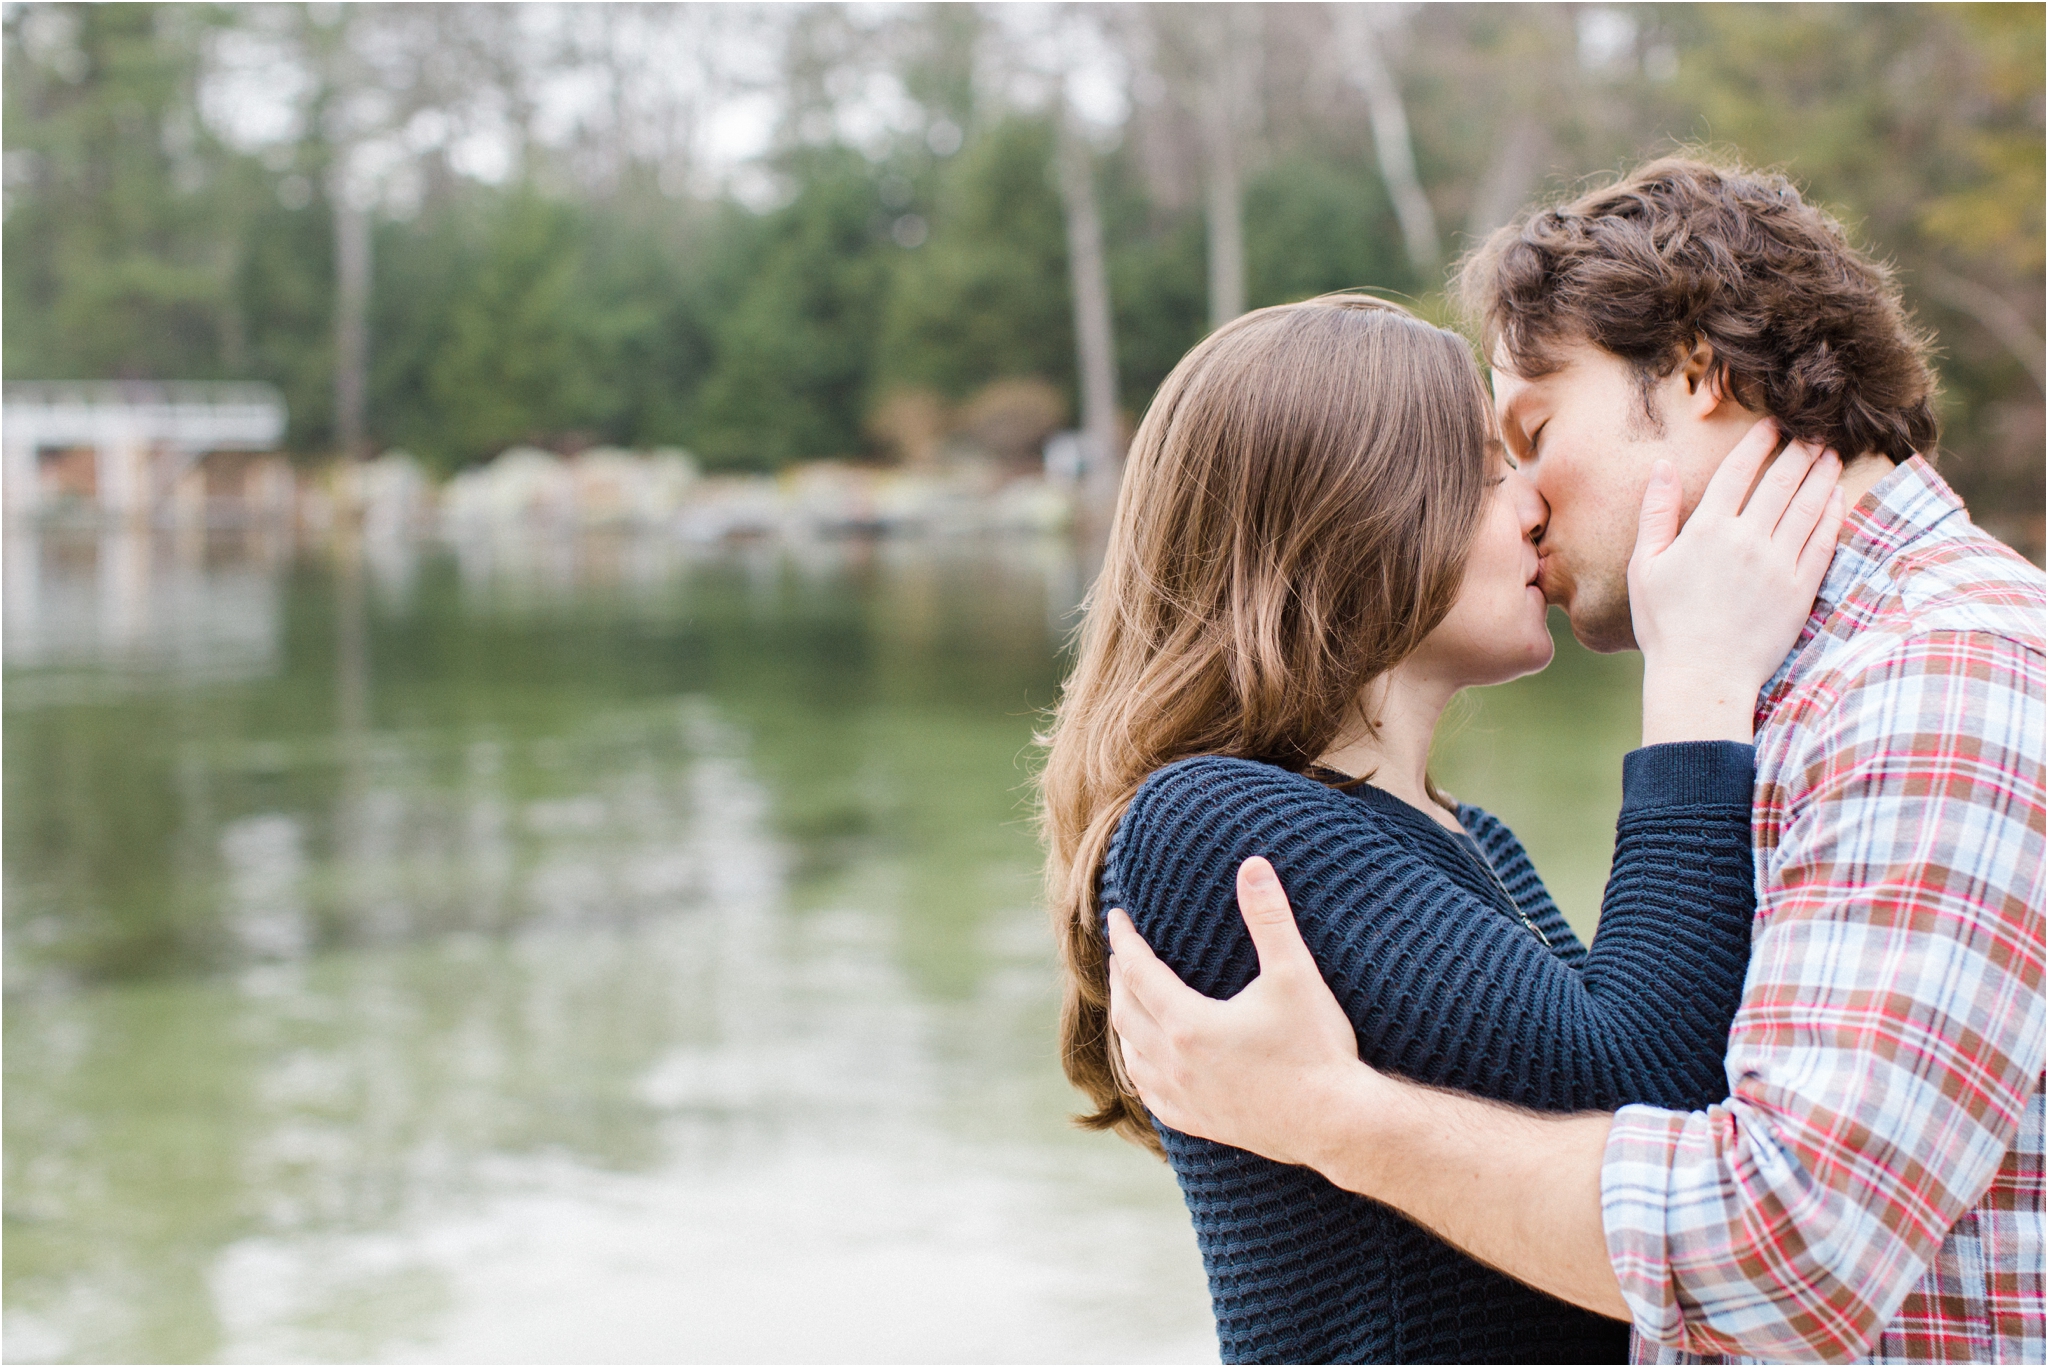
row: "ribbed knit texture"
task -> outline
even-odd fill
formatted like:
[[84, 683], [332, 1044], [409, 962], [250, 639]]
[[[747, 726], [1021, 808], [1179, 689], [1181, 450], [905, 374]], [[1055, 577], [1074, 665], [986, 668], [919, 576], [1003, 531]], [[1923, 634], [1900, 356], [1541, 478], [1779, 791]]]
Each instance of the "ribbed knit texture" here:
[[[1246, 856], [1268, 856], [1286, 887], [1307, 944], [1357, 1030], [1362, 1058], [1383, 1070], [1540, 1110], [1615, 1109], [1630, 1102], [1696, 1109], [1727, 1095], [1723, 1057], [1746, 966], [1754, 897], [1749, 827], [1753, 756], [1749, 746], [1702, 743], [1639, 749], [1624, 762], [1624, 801], [1598, 935], [1590, 953], [1573, 936], [1512, 831], [1484, 810], [1460, 807], [1467, 842], [1393, 796], [1366, 786], [1349, 795], [1297, 774], [1251, 761], [1206, 757], [1170, 764], [1145, 782], [1112, 840], [1102, 872], [1102, 907], [1123, 906], [1157, 953], [1197, 990], [1224, 999], [1257, 975], [1256, 955], [1235, 907], [1235, 869]], [[1319, 1174], [1159, 1128], [1193, 1219], [1209, 1282], [1224, 1362], [1624, 1362], [1628, 1327], [1569, 1306], [1481, 1266], [1384, 1206], [1336, 1189]], [[1547, 950], [1503, 898], [1503, 889], [1551, 942]]]

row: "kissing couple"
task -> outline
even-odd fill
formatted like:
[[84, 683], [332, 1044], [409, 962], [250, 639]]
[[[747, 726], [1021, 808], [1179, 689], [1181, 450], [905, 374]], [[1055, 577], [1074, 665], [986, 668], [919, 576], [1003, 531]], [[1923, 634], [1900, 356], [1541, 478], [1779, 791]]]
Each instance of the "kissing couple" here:
[[[1976, 527], [1930, 463], [1937, 441], [1928, 339], [1913, 327], [1892, 277], [1781, 176], [1670, 158], [1502, 228], [1462, 264], [1457, 289], [1492, 374], [1490, 392], [1467, 341], [1391, 304], [1348, 293], [1252, 312], [1211, 333], [1166, 378], [1139, 428], [1040, 781], [1049, 889], [1064, 967], [1063, 1066], [1093, 1107], [1082, 1119], [1163, 1153], [1180, 1181], [1206, 1267], [1225, 1362], [2041, 1361], [2048, 1350], [2043, 1304], [2044, 576]], [[1451, 696], [1544, 668], [1549, 604], [1593, 650], [1643, 652], [1643, 745], [1623, 759], [1623, 799], [1597, 936], [1580, 944], [1511, 829], [1430, 781], [1429, 745]]]

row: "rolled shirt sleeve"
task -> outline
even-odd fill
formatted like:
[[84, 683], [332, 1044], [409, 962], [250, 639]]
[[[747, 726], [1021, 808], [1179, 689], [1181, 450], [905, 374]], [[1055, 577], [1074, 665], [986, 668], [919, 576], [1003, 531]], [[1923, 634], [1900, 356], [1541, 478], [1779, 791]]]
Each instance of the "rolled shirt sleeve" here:
[[[2044, 1044], [2042, 660], [2031, 645], [1984, 633], [1939, 631], [1875, 642], [1856, 667], [1804, 698], [1779, 792], [1758, 792], [1783, 813], [1774, 848], [1759, 848], [1757, 936], [1728, 1055], [1730, 1099], [1691, 1115], [1639, 1106], [1618, 1112], [1602, 1171], [1603, 1214], [1611, 1259], [1645, 1345], [1662, 1353], [1742, 1355], [1777, 1360], [1848, 1360], [1867, 1354], [1914, 1295], [1944, 1297], [1939, 1255], [1952, 1230], [1997, 1182], [2023, 1120], [2040, 1108]], [[2039, 1300], [2041, 1275], [1977, 1268], [1978, 1302], [1996, 1298], [1986, 1281]]]

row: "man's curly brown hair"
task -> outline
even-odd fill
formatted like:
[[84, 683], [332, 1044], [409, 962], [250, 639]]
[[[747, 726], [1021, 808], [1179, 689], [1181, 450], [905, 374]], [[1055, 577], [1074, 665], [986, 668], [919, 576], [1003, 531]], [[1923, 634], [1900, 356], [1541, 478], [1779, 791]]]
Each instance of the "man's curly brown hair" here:
[[1744, 406], [1776, 418], [1788, 438], [1822, 441], [1848, 458], [1873, 450], [1901, 463], [1916, 452], [1933, 458], [1938, 439], [1930, 338], [1913, 324], [1889, 268], [1851, 246], [1839, 222], [1801, 197], [1786, 177], [1684, 157], [1652, 160], [1616, 182], [1498, 229], [1462, 262], [1456, 291], [1490, 358], [1499, 357], [1514, 373], [1533, 378], [1556, 370], [1563, 346], [1588, 341], [1634, 365], [1647, 393], [1703, 340], [1712, 346], [1712, 379]]

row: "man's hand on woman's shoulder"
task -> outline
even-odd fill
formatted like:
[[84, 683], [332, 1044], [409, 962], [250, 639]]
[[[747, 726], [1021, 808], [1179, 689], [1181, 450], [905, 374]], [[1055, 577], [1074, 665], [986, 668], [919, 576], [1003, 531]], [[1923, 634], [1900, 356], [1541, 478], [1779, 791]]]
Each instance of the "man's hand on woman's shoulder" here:
[[1540, 1116], [1481, 1099], [1424, 1087], [1379, 1073], [1360, 1060], [1352, 1027], [1299, 934], [1287, 896], [1267, 860], [1252, 857], [1238, 869], [1238, 905], [1260, 960], [1260, 976], [1229, 1001], [1214, 1001], [1190, 989], [1152, 952], [1120, 909], [1110, 911], [1112, 1019], [1127, 1076], [1154, 1117], [1173, 1129], [1288, 1163], [1309, 1166], [1343, 1189], [1384, 1201], [1481, 1260], [1547, 1293], [1610, 1317], [1629, 1317], [1606, 1252], [1600, 1202], [1601, 1158], [1612, 1117], [1603, 1113]]
[[1237, 880], [1240, 912], [1258, 955], [1260, 975], [1229, 1001], [1215, 1001], [1186, 986], [1151, 950], [1119, 908], [1109, 916], [1111, 1017], [1127, 1075], [1153, 1116], [1174, 1130], [1241, 1148], [1280, 1162], [1319, 1166], [1339, 1097], [1378, 1078], [1359, 1059], [1355, 1032], [1303, 941], [1278, 878], [1265, 858], [1251, 858], [1240, 867]]

